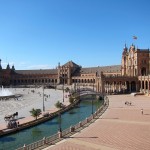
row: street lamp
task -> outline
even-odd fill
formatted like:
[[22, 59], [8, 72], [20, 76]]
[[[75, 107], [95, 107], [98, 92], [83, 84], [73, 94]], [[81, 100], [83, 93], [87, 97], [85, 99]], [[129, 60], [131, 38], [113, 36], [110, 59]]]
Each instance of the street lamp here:
[[63, 103], [64, 101], [64, 77], [61, 76], [61, 77], [63, 84]]
[[61, 115], [60, 111], [58, 115], [59, 119], [59, 132], [63, 131], [61, 129]]
[[64, 101], [64, 78], [63, 80], [63, 103]]
[[79, 87], [78, 82], [78, 78], [77, 81], [77, 93], [78, 91], [78, 85]]
[[92, 115], [93, 113], [93, 96], [92, 98]]
[[44, 85], [43, 88], [43, 111], [45, 111], [44, 98]]
[[94, 91], [94, 77], [93, 79], [93, 93]]
[[[93, 96], [92, 98], [92, 115], [93, 113]], [[93, 92], [94, 92], [94, 77], [93, 79]], [[93, 94], [94, 94], [94, 93], [93, 93]]]
[[78, 84], [78, 91], [80, 91], [80, 80], [79, 78], [77, 82]]
[[80, 78], [79, 81], [79, 91], [78, 89], [79, 93], [79, 101], [80, 99]]
[[63, 84], [63, 103], [64, 101], [64, 78], [61, 74], [60, 78], [60, 80], [61, 78], [60, 83], [62, 82]]

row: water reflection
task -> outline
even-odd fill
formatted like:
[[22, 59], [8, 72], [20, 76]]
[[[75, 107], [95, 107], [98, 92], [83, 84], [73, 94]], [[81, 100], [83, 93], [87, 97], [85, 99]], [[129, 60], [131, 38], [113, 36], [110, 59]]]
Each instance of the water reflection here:
[[37, 137], [41, 135], [42, 134], [42, 130], [38, 127], [36, 127], [32, 129], [32, 134], [31, 132], [32, 137], [36, 138]]
[[15, 141], [17, 139], [13, 137], [2, 137], [4, 138], [0, 138], [0, 142], [6, 143]]
[[50, 122], [45, 122], [44, 125], [57, 125], [59, 123], [56, 121], [48, 121]]
[[[18, 133], [13, 134], [8, 136], [2, 137], [0, 137], [0, 150], [13, 150], [24, 145], [25, 144], [29, 144], [39, 140], [43, 139], [43, 137], [47, 137], [51, 135], [56, 134], [58, 131], [58, 125], [59, 117], [57, 117], [50, 120], [48, 121], [40, 124], [36, 126], [23, 130]], [[91, 101], [81, 101], [80, 106], [81, 107], [76, 107], [73, 109], [61, 115], [61, 124], [62, 130], [63, 130], [70, 127], [72, 125], [74, 125], [83, 120], [87, 117], [91, 115]], [[95, 101], [94, 99], [93, 108], [94, 111], [101, 105], [102, 101]]]

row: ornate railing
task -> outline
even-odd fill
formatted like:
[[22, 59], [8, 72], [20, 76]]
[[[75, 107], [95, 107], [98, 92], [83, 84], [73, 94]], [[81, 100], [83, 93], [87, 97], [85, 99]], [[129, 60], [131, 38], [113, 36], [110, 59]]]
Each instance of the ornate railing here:
[[46, 147], [52, 145], [61, 140], [63, 140], [63, 136], [64, 137], [67, 135], [75, 133], [75, 131], [82, 129], [86, 124], [90, 124], [93, 119], [97, 119], [94, 117], [98, 117], [102, 115], [108, 107], [109, 105], [109, 100], [107, 96], [104, 100], [104, 104], [99, 108], [97, 109], [95, 113], [89, 116], [89, 117], [73, 126], [70, 126], [72, 127], [66, 129], [61, 132], [59, 132], [56, 134], [49, 137], [44, 138], [36, 142], [32, 143], [28, 145], [24, 145], [24, 146], [17, 149], [18, 150], [31, 150], [36, 149], [40, 147]]

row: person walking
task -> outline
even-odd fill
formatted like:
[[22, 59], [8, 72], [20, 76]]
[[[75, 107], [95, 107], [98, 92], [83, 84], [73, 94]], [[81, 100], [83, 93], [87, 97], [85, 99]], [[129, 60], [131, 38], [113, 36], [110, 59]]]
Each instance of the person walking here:
[[141, 109], [141, 113], [143, 116], [143, 109]]

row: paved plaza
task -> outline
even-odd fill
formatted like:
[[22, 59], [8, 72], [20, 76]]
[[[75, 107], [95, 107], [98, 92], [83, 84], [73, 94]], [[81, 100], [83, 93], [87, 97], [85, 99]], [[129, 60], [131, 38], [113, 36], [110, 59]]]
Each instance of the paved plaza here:
[[[14, 94], [19, 94], [23, 95], [17, 99], [12, 98], [8, 100], [1, 100], [0, 103], [0, 129], [5, 129], [6, 127], [6, 123], [4, 119], [5, 115], [8, 115], [18, 112], [18, 120], [20, 123], [21, 124], [23, 123], [34, 119], [31, 115], [29, 111], [33, 108], [43, 110], [43, 88], [42, 87], [40, 88], [16, 88], [8, 89]], [[57, 110], [56, 106], [55, 108], [55, 103], [58, 101], [63, 102], [63, 92], [62, 90], [48, 89], [44, 89], [44, 94], [48, 96], [44, 96], [44, 100], [45, 112], [53, 112]], [[69, 102], [68, 103], [68, 98], [66, 98], [67, 93], [64, 92], [64, 103], [66, 106]], [[34, 91], [34, 92], [31, 91], [35, 90]]]
[[[150, 150], [150, 98], [146, 96], [119, 95], [111, 95], [113, 96], [109, 96], [110, 102], [110, 104], [108, 108], [105, 113], [92, 124], [78, 133], [71, 137], [69, 137], [60, 142], [45, 149], [46, 150]], [[126, 100], [130, 104], [125, 104]], [[143, 109], [143, 114], [142, 116], [141, 109]]]

